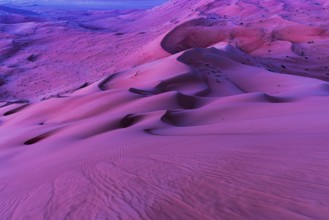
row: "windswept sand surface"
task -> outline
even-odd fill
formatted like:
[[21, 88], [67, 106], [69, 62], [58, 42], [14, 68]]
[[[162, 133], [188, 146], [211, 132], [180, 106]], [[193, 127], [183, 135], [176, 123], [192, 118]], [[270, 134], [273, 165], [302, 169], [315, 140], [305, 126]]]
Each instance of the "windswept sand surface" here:
[[239, 0], [231, 1], [176, 0], [146, 11], [53, 11], [32, 5], [21, 8], [0, 5], [1, 116], [0, 122], [0, 219], [48, 219], [52, 220], [71, 219], [178, 219], [250, 219], [254, 220], [283, 219], [329, 219], [329, 205], [329, 65], [329, 1], [293, 1], [283, 0], [255, 1]]

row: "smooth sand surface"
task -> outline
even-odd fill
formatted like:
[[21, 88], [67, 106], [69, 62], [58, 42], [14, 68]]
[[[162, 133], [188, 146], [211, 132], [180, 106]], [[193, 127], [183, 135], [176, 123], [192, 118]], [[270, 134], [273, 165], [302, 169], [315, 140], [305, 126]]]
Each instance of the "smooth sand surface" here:
[[329, 104], [329, 48], [328, 1], [291, 1], [285, 0], [249, 1], [174, 0], [149, 10], [111, 11], [79, 10], [68, 13], [30, 6], [18, 8], [6, 5], [0, 6], [0, 70], [1, 74], [0, 143], [0, 219], [48, 219], [52, 220], [71, 219], [153, 219], [160, 220], [219, 219], [286, 220], [329, 219], [329, 124], [328, 120]]

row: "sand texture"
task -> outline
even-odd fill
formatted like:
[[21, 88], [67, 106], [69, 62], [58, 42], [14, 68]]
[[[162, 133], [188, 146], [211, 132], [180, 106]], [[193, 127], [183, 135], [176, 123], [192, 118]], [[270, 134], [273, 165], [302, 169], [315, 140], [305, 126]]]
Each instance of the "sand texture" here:
[[0, 220], [10, 219], [57, 220], [121, 219], [190, 220], [226, 219], [277, 220], [325, 220], [329, 218], [329, 65], [329, 1], [247, 0], [174, 0], [151, 9], [122, 11], [101, 10], [61, 12], [34, 6], [14, 7], [0, 4]]

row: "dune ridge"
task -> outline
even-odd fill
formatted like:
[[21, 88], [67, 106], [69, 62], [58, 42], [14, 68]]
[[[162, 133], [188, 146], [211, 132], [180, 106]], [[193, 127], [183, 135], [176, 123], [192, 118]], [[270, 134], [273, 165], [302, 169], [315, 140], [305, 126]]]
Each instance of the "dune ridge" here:
[[52, 11], [47, 18], [31, 9], [10, 9], [1, 7], [0, 25], [2, 37], [0, 43], [1, 50], [0, 165], [0, 216], [4, 219], [262, 219], [327, 219], [329, 212], [328, 130], [329, 92], [327, 57], [328, 26], [327, 22], [328, 1], [291, 1], [247, 1], [173, 0], [161, 6], [145, 11], [116, 12], [110, 11], [83, 12], [85, 17], [78, 11], [66, 17]]

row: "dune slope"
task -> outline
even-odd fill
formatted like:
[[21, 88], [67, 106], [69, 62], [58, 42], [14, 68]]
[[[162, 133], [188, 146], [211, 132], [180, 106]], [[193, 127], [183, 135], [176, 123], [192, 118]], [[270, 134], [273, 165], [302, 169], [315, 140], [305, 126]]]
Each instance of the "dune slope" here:
[[[327, 219], [329, 199], [329, 162], [328, 133], [329, 91], [327, 59], [328, 26], [325, 22], [329, 4], [325, 1], [295, 1], [296, 5], [291, 5], [290, 1], [227, 1], [179, 0], [145, 11], [115, 12], [88, 12], [95, 20], [83, 20], [77, 12], [69, 18], [54, 20], [55, 12], [47, 18], [40, 12], [29, 12], [4, 8], [0, 18], [2, 28], [0, 46], [2, 100], [0, 110], [0, 219], [248, 219]], [[62, 40], [55, 40], [60, 35]]]

